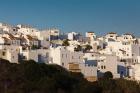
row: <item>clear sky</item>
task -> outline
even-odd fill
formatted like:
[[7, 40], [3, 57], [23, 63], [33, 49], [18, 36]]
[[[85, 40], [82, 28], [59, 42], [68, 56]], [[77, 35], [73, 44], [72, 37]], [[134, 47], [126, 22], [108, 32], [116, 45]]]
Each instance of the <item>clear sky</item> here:
[[39, 28], [53, 27], [55, 26], [59, 28], [64, 32], [68, 32], [73, 31], [80, 32], [93, 31], [98, 34], [101, 35], [112, 31], [117, 32], [120, 34], [127, 32], [130, 32], [140, 36], [140, 0], [0, 0], [0, 21], [12, 24], [16, 24], [20, 23], [25, 24], [29, 24], [35, 26]]

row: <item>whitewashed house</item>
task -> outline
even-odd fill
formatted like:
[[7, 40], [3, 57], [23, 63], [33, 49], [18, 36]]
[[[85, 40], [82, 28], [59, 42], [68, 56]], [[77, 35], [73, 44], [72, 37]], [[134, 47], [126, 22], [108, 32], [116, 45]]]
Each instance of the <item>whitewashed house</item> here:
[[95, 38], [96, 40], [96, 36], [94, 32], [86, 32], [86, 37], [90, 38], [90, 41], [94, 40]]
[[117, 33], [113, 32], [110, 32], [104, 37], [108, 40], [106, 41], [112, 40], [116, 41], [118, 36]]
[[18, 33], [20, 33], [26, 35], [36, 36], [36, 32], [39, 30], [28, 25], [19, 24], [15, 27], [18, 27], [17, 31], [18, 29]]
[[101, 75], [102, 77], [102, 73], [104, 73], [108, 71], [112, 72], [113, 76], [113, 78], [120, 78], [120, 74], [118, 72], [118, 67], [117, 69], [118, 63], [117, 65], [118, 61], [118, 58], [116, 56], [110, 55], [100, 55], [100, 59], [96, 61], [98, 61], [98, 64], [99, 76]]
[[19, 61], [19, 55], [21, 51], [22, 51], [20, 46], [10, 45], [11, 46], [7, 45], [0, 45], [0, 58], [6, 59], [7, 60], [11, 62], [12, 63], [18, 63]]
[[20, 55], [23, 61], [24, 60], [34, 60], [35, 62], [44, 63], [48, 63], [49, 59], [49, 50], [45, 49], [38, 49], [36, 50], [25, 50], [20, 53]]

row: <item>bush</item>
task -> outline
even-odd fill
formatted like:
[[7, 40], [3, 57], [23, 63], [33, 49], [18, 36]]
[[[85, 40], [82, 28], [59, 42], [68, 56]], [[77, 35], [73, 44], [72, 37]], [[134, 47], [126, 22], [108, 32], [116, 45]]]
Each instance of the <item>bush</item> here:
[[103, 78], [108, 79], [112, 79], [113, 78], [113, 74], [109, 71], [108, 71], [104, 73]]
[[68, 41], [70, 40], [67, 39], [63, 41], [62, 46], [69, 46], [70, 45]]

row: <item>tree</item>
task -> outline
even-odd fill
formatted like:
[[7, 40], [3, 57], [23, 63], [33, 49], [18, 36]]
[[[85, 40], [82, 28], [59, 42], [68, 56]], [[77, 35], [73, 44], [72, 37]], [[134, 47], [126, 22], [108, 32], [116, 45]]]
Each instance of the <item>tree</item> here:
[[78, 44], [76, 48], [74, 48], [74, 51], [81, 51], [82, 49], [83, 48], [79, 45]]
[[70, 45], [68, 41], [70, 40], [67, 39], [63, 41], [62, 46], [69, 46]]
[[21, 64], [10, 63], [9, 61], [0, 58], [0, 93], [140, 93], [140, 83], [136, 81], [132, 80], [118, 79], [111, 79], [109, 78], [113, 78], [113, 77], [112, 73], [108, 71], [104, 73], [104, 77], [109, 79], [104, 79], [105, 78], [98, 79], [98, 81], [92, 82], [88, 82], [85, 78], [82, 73], [76, 72], [78, 73], [72, 72], [70, 72], [64, 68], [58, 65], [41, 63], [38, 63], [32, 60], [25, 61], [20, 63]]
[[109, 71], [107, 71], [106, 73], [105, 71], [103, 78], [108, 79], [112, 79], [113, 78], [113, 74]]
[[91, 46], [87, 44], [85, 47], [85, 51], [92, 49], [92, 46]]

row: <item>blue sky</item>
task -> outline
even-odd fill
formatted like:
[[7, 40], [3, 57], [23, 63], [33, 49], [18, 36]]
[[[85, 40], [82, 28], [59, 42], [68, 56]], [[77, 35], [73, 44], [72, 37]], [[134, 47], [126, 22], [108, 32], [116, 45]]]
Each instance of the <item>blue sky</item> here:
[[56, 27], [60, 28], [63, 32], [67, 32], [74, 31], [83, 33], [87, 31], [93, 31], [99, 35], [105, 34], [105, 33], [113, 31], [118, 33], [121, 34], [126, 32], [130, 32], [135, 34], [136, 35], [140, 35], [140, 0], [0, 0], [0, 21], [12, 24], [16, 24], [20, 23], [25, 24], [29, 24], [39, 28]]

